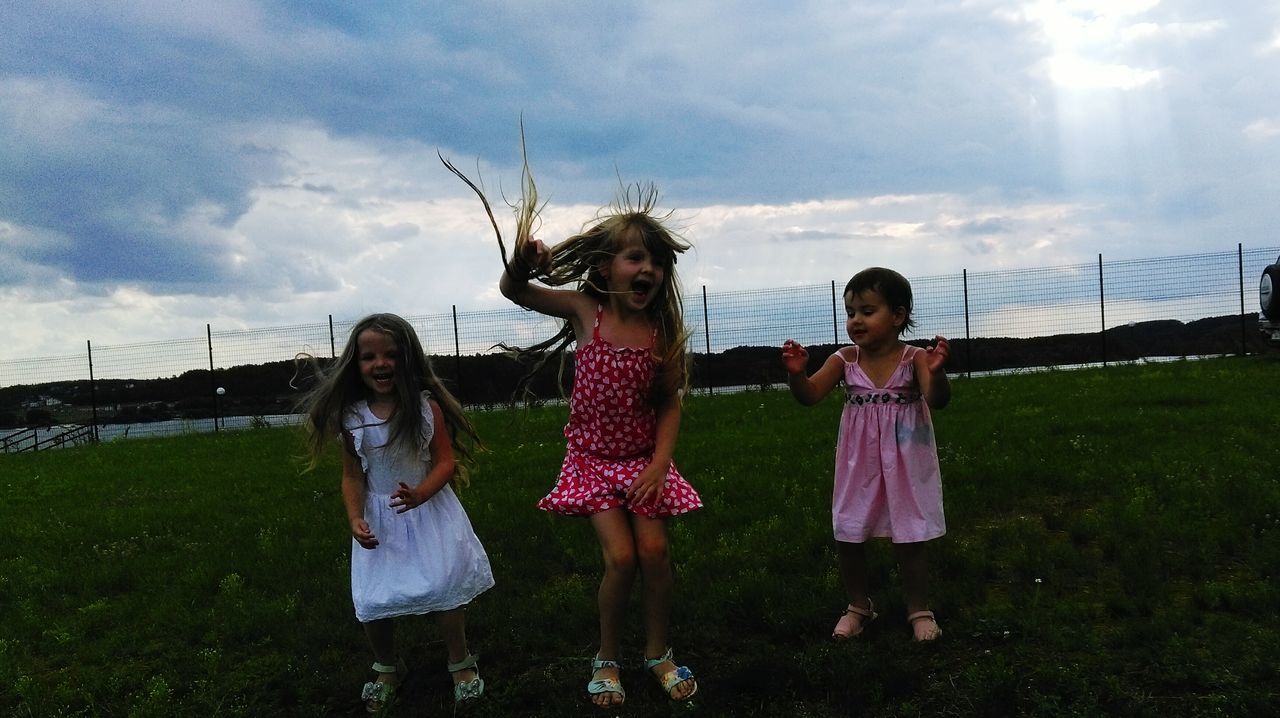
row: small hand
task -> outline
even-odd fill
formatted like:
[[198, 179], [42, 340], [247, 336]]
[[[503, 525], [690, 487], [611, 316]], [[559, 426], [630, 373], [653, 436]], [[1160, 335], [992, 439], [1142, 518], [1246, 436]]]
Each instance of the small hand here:
[[792, 339], [787, 339], [782, 346], [782, 360], [784, 367], [789, 374], [801, 374], [805, 372], [807, 368], [809, 355], [805, 347]]
[[364, 519], [356, 519], [351, 521], [350, 527], [354, 539], [365, 549], [374, 549], [380, 544]]
[[627, 498], [638, 505], [650, 502], [656, 504], [661, 500], [667, 472], [667, 466], [660, 465], [656, 462], [651, 462], [636, 478], [626, 491]]
[[396, 509], [396, 513], [401, 514], [419, 506], [422, 502], [419, 498], [414, 488], [410, 487], [404, 482], [400, 482], [398, 487], [391, 495], [390, 507]]
[[545, 273], [551, 268], [552, 256], [550, 251], [542, 241], [537, 239], [532, 239], [519, 247], [517, 260], [526, 267], [537, 272]]
[[935, 337], [935, 345], [928, 348], [926, 356], [926, 365], [930, 371], [935, 373], [942, 370], [949, 355], [949, 343], [947, 339], [939, 335]]

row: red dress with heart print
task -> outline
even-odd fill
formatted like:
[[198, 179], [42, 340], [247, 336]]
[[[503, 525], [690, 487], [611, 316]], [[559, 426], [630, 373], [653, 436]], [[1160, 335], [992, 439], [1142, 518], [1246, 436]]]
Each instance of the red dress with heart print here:
[[568, 447], [558, 480], [552, 491], [538, 502], [538, 508], [566, 515], [590, 515], [621, 506], [634, 513], [651, 518], [663, 518], [683, 514], [703, 506], [700, 497], [672, 463], [668, 468], [661, 499], [637, 505], [626, 497], [626, 490], [650, 462], [656, 443], [656, 413], [648, 398], [657, 366], [650, 347], [618, 347], [599, 336], [602, 308], [597, 308], [591, 341], [575, 350], [575, 379], [570, 401], [570, 417], [564, 431]]

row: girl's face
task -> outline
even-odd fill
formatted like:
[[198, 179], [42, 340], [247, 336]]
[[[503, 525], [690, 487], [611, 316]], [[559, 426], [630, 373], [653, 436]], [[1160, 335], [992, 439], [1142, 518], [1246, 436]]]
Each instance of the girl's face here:
[[613, 258], [600, 269], [611, 297], [620, 300], [627, 308], [637, 311], [645, 309], [660, 292], [665, 276], [665, 269], [645, 246], [638, 230], [626, 233]]
[[849, 336], [857, 346], [864, 348], [878, 348], [897, 341], [906, 320], [906, 311], [904, 307], [890, 308], [880, 293], [873, 290], [865, 290], [856, 294], [848, 293], [843, 296], [847, 315], [846, 327]]
[[375, 396], [382, 397], [394, 394], [396, 373], [399, 356], [399, 347], [389, 334], [373, 329], [366, 329], [357, 336], [357, 357], [361, 380]]

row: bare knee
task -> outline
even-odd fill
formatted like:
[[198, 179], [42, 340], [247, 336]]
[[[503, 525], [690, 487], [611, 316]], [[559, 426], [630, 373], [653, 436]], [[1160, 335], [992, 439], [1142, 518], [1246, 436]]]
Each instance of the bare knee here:
[[669, 566], [669, 545], [665, 534], [657, 535], [637, 536], [637, 547], [638, 560], [645, 571], [650, 572], [655, 569], [663, 569]]
[[607, 576], [629, 577], [634, 575], [637, 565], [636, 551], [630, 546], [610, 547], [603, 552], [604, 569]]

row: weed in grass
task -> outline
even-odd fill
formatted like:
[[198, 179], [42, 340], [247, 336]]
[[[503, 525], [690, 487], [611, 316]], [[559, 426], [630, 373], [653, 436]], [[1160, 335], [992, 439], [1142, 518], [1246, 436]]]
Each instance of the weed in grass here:
[[174, 696], [173, 692], [165, 678], [161, 676], [155, 676], [150, 679], [142, 691], [132, 697], [128, 714], [129, 718], [162, 718], [172, 715]]

